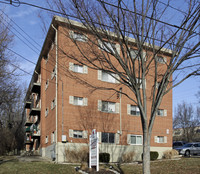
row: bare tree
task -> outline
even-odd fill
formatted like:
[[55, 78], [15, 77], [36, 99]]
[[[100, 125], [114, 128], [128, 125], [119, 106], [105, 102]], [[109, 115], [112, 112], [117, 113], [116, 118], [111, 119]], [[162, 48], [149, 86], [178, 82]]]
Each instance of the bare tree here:
[[16, 67], [13, 68], [11, 62], [13, 62], [13, 57], [8, 50], [10, 46], [12, 46], [13, 41], [13, 37], [10, 33], [10, 25], [4, 23], [4, 17], [3, 12], [0, 15], [0, 150], [0, 154], [4, 154], [18, 148], [20, 151], [23, 147], [24, 139], [24, 130], [22, 112], [22, 107], [23, 103], [22, 98], [23, 92], [23, 88], [17, 84], [17, 80]]
[[[164, 96], [172, 89], [190, 77], [195, 76], [200, 74], [200, 65], [198, 60], [200, 52], [200, 43], [198, 39], [199, 35], [197, 30], [199, 26], [200, 8], [200, 4], [195, 0], [188, 0], [188, 5], [184, 13], [176, 12], [180, 22], [175, 25], [161, 21], [169, 16], [169, 3], [165, 5], [156, 0], [146, 1], [126, 1], [120, 0], [116, 1], [96, 0], [92, 1], [80, 0], [71, 0], [69, 4], [65, 1], [47, 0], [51, 5], [52, 9], [59, 11], [69, 20], [66, 21], [70, 24], [70, 19], [74, 18], [82, 23], [83, 28], [85, 28], [85, 32], [77, 31], [79, 34], [84, 35], [87, 42], [81, 44], [67, 33], [63, 34], [71, 39], [78, 50], [72, 53], [61, 48], [58, 49], [67, 57], [76, 61], [80, 64], [85, 65], [92, 69], [104, 71], [124, 85], [132, 92], [131, 96], [124, 92], [121, 93], [127, 97], [139, 107], [141, 116], [141, 121], [143, 132], [143, 173], [150, 173], [150, 142], [152, 130], [156, 116], [157, 109], [158, 109]], [[120, 91], [114, 88], [108, 88], [105, 86], [100, 86], [84, 79], [77, 79], [83, 84], [95, 89]], [[146, 78], [153, 83], [149, 93], [145, 87]], [[151, 111], [147, 116], [147, 102], [151, 102]], [[167, 60], [162, 58], [163, 55], [168, 56]], [[70, 77], [75, 77], [71, 73]], [[118, 51], [120, 47], [120, 54]]]
[[178, 105], [175, 111], [175, 116], [173, 122], [173, 127], [174, 129], [178, 129], [182, 130], [181, 140], [188, 142], [195, 141], [196, 133], [196, 129], [199, 125], [200, 124], [198, 116], [199, 113], [198, 112], [199, 108], [197, 106], [196, 111], [195, 111], [194, 107], [190, 104], [183, 102], [183, 103]]

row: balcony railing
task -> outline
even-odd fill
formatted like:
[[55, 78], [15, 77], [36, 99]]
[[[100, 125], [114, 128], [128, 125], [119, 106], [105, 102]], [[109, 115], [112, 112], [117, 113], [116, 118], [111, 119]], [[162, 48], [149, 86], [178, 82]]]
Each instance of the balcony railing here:
[[34, 122], [29, 119], [27, 119], [25, 123], [25, 126], [31, 126], [33, 123]]
[[30, 126], [26, 128], [26, 132], [30, 132], [31, 130], [30, 131]]
[[40, 137], [40, 130], [36, 130], [38, 131], [33, 131], [33, 132], [32, 136], [35, 137]]
[[30, 115], [38, 115], [39, 117], [41, 109], [41, 103], [40, 105], [41, 101], [40, 103], [41, 100], [40, 99], [36, 100], [36, 103], [34, 99], [32, 99], [30, 110]]
[[41, 76], [39, 75], [37, 75], [33, 77], [31, 81], [31, 92], [38, 93], [40, 93], [41, 83]]
[[26, 101], [25, 104], [25, 108], [30, 108], [31, 104], [31, 100], [30, 99]]

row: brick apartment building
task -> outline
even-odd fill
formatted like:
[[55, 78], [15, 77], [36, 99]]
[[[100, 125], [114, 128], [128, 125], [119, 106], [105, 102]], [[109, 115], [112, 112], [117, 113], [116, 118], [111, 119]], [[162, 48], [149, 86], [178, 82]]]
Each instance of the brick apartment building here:
[[[142, 129], [139, 109], [125, 96], [120, 96], [113, 91], [103, 90], [92, 90], [83, 83], [77, 81], [77, 78], [84, 79], [88, 82], [90, 82], [100, 86], [113, 87], [117, 89], [121, 87], [129, 96], [133, 95], [127, 87], [123, 86], [113, 77], [103, 71], [91, 69], [86, 66], [81, 65], [70, 59], [66, 58], [62, 50], [78, 54], [77, 48], [72, 41], [71, 38], [75, 39], [83, 45], [88, 40], [77, 31], [85, 29], [81, 24], [75, 21], [70, 21], [70, 28], [67, 19], [56, 16], [53, 19], [40, 54], [34, 73], [32, 77], [25, 100], [25, 108], [24, 112], [27, 119], [25, 124], [26, 128], [26, 151], [33, 150], [34, 152], [50, 158], [55, 158], [59, 162], [65, 161], [65, 149], [79, 148], [88, 144], [90, 134], [92, 129], [96, 129], [99, 135], [100, 147], [100, 152], [107, 152], [111, 154], [111, 161], [115, 162], [119, 160], [122, 154], [135, 151], [135, 159], [140, 159], [142, 152]], [[157, 115], [152, 133], [151, 144], [151, 150], [159, 152], [161, 158], [163, 150], [164, 151], [172, 148], [172, 92], [169, 92], [163, 99], [159, 109]], [[151, 80], [146, 78], [146, 92], [150, 93]], [[162, 51], [163, 60], [167, 60], [167, 56], [170, 55], [168, 51]], [[150, 113], [150, 100], [148, 109]], [[88, 37], [92, 37], [88, 32]], [[120, 51], [116, 43], [116, 48]]]

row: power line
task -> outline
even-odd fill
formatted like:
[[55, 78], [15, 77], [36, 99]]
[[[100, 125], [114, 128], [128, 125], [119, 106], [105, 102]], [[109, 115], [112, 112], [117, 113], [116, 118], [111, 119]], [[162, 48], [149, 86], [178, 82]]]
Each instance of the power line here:
[[23, 30], [18, 24], [7, 15], [4, 11], [0, 9], [3, 14], [12, 22], [26, 35], [30, 40], [31, 38], [31, 42], [32, 41], [40, 47], [41, 47], [41, 45], [37, 43], [34, 39]]
[[[46, 11], [50, 11], [51, 12], [60, 14], [65, 16], [74, 18], [79, 19], [77, 16], [75, 16], [61, 12], [47, 8], [32, 4], [24, 2], [20, 2], [20, 1], [18, 2], [19, 6], [22, 4], [30, 6], [41, 9]], [[172, 24], [156, 19], [153, 18], [148, 16], [145, 16], [146, 18], [157, 21], [158, 22], [162, 23], [169, 26], [180, 29], [184, 30], [188, 31], [187, 30], [181, 27], [174, 24]], [[105, 4], [112, 6], [116, 8], [119, 8], [119, 7], [115, 5], [101, 0], [96, 0], [98, 1]], [[122, 10], [137, 14], [138, 15], [142, 16], [142, 14], [135, 12], [132, 11], [124, 8], [120, 7], [121, 10], [122, 8]], [[200, 33], [193, 32], [193, 33], [198, 34], [200, 34]], [[17, 2], [12, 2], [15, 3]], [[9, 0], [5, 0], [7, 1]], [[98, 22], [97, 24], [99, 24]], [[107, 27], [109, 27], [108, 25]]]

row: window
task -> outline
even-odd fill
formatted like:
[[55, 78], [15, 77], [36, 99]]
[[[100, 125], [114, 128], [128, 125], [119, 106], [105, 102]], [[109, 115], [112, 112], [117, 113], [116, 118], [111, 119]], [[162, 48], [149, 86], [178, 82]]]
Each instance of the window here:
[[85, 129], [85, 131], [79, 130], [75, 130], [69, 129], [69, 137], [72, 138], [82, 138], [87, 139], [88, 133]]
[[164, 116], [164, 110], [162, 109], [158, 109], [157, 111], [157, 115], [160, 116]]
[[78, 32], [70, 31], [70, 37], [75, 40], [78, 41], [82, 42], [86, 42], [87, 40], [87, 36], [83, 34]]
[[46, 57], [45, 55], [46, 58], [45, 59], [45, 64], [47, 64], [49, 57], [49, 52]]
[[81, 65], [74, 64], [74, 72], [83, 73], [83, 66]]
[[116, 74], [109, 74], [104, 71], [102, 71], [102, 81], [111, 82], [111, 83], [115, 83], [115, 77], [114, 79], [115, 75]]
[[45, 91], [48, 87], [49, 85], [49, 79], [47, 79], [45, 87]]
[[160, 143], [164, 143], [164, 136], [158, 136], [157, 138], [157, 142]]
[[155, 136], [155, 142], [158, 143], [167, 143], [167, 137], [165, 136]]
[[[138, 83], [140, 85], [139, 88], [142, 88], [142, 79], [138, 78], [136, 78], [136, 83]], [[146, 87], [146, 81], [144, 82], [145, 84]]]
[[69, 96], [69, 103], [75, 105], [82, 106], [86, 106], [89, 104], [87, 104], [88, 102], [87, 98], [80, 97], [74, 96]]
[[132, 59], [137, 59], [135, 58], [140, 59], [140, 56], [138, 54], [138, 50], [130, 49], [130, 54]]
[[56, 105], [56, 100], [54, 99], [51, 103], [51, 109], [54, 109]]
[[55, 141], [55, 133], [53, 131], [51, 134], [51, 143], [54, 143]]
[[102, 132], [101, 134], [102, 138], [101, 136], [101, 142], [104, 143], [115, 143], [115, 133], [108, 133]]
[[87, 37], [84, 35], [80, 33], [76, 32], [74, 32], [73, 35], [73, 39], [78, 41], [85, 42], [87, 41]]
[[46, 136], [45, 141], [45, 143], [48, 143], [48, 136]]
[[109, 52], [114, 52], [114, 50], [115, 44], [109, 42], [103, 41], [103, 42], [99, 40], [99, 48], [105, 51], [111, 53]]
[[156, 88], [158, 89], [161, 83], [160, 82], [156, 82]]
[[108, 101], [104, 101], [98, 100], [98, 110], [103, 112], [114, 113], [119, 113], [119, 103], [110, 102]]
[[83, 131], [75, 130], [73, 130], [73, 138], [83, 138]]
[[98, 80], [99, 80], [112, 83], [119, 83], [119, 76], [117, 74], [111, 73], [107, 73], [106, 71], [98, 70]]
[[161, 56], [157, 56], [156, 59], [157, 62], [165, 64], [163, 63], [166, 63], [166, 58], [165, 58]]
[[157, 115], [160, 116], [167, 116], [167, 110], [162, 109], [158, 109], [157, 111]]
[[51, 77], [51, 79], [53, 79], [56, 73], [55, 68], [52, 70]]
[[116, 108], [115, 110], [115, 103], [113, 102], [102, 101], [102, 111], [105, 112], [115, 112]]
[[131, 115], [134, 115], [139, 116], [140, 115], [140, 111], [138, 106], [132, 105], [131, 104], [128, 108], [128, 110], [130, 106], [130, 111], [127, 112]]
[[74, 97], [74, 105], [83, 105], [83, 98], [81, 97]]
[[74, 72], [86, 74], [88, 73], [88, 67], [84, 65], [81, 65], [75, 64], [71, 62], [69, 62], [69, 70]]
[[142, 145], [142, 136], [140, 135], [130, 135], [130, 144], [137, 145]]
[[45, 117], [48, 116], [49, 110], [48, 106], [45, 111]]

